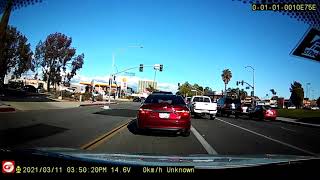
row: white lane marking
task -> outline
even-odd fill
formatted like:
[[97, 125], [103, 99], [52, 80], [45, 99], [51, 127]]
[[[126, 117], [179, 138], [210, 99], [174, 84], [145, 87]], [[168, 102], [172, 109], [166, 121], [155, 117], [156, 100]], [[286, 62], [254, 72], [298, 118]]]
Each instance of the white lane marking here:
[[283, 127], [280, 128], [288, 131], [295, 132], [297, 133], [297, 131], [287, 128]]
[[212, 147], [201, 135], [192, 125], [191, 127], [191, 131], [195, 136], [199, 142], [200, 142], [207, 152], [209, 154], [217, 155], [218, 154]]
[[295, 146], [272, 138], [256, 132], [242, 127], [228, 122], [220, 119], [219, 118], [215, 118], [218, 120], [225, 123], [230, 125], [241, 129], [256, 135], [263, 137], [267, 139], [278, 143], [294, 149], [298, 150], [307, 154], [309, 154], [315, 156], [320, 156], [317, 154], [309, 151]]

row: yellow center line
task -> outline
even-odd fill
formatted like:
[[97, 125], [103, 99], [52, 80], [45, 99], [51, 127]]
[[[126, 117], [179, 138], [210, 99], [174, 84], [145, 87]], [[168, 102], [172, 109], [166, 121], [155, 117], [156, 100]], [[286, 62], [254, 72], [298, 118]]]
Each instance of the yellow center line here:
[[130, 123], [132, 119], [128, 119], [127, 122], [115, 128], [108, 132], [101, 135], [88, 143], [81, 146], [80, 148], [86, 150], [92, 150], [96, 148], [100, 145], [108, 140], [121, 131], [126, 128], [126, 126]]

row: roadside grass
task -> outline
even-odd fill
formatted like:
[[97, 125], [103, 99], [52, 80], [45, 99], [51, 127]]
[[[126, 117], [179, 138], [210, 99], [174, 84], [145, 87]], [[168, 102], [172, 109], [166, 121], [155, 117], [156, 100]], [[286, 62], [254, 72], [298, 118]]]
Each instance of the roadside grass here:
[[298, 121], [310, 123], [315, 123], [320, 124], [320, 110], [314, 110], [296, 109], [279, 109], [277, 110], [279, 118], [280, 117], [283, 117], [295, 119], [298, 119]]

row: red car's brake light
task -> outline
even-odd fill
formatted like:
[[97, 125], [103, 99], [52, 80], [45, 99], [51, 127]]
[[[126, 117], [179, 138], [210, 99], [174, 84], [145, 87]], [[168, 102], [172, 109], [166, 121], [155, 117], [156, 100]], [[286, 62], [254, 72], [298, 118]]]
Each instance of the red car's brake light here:
[[276, 115], [276, 112], [273, 110], [267, 110], [266, 113], [268, 115]]
[[190, 117], [190, 112], [188, 111], [183, 110], [181, 111], [177, 111], [175, 112], [183, 118], [187, 118]]
[[144, 109], [140, 108], [139, 111], [140, 114], [146, 114], [151, 112], [153, 110], [149, 109]]

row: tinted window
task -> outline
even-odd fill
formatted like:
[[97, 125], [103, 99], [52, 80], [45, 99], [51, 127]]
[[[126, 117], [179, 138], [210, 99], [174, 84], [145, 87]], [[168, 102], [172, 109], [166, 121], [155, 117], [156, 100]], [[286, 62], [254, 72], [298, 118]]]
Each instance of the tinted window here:
[[202, 102], [202, 98], [199, 97], [195, 97], [193, 100], [193, 102]]
[[261, 110], [262, 106], [258, 105], [260, 106], [258, 106], [254, 109], [257, 111], [257, 110]]
[[172, 95], [174, 93], [170, 92], [160, 91], [156, 91], [151, 94], [171, 94]]
[[241, 100], [239, 99], [235, 99], [234, 98], [233, 103], [237, 104], [241, 103]]
[[171, 95], [151, 95], [147, 97], [147, 99], [143, 102], [146, 103], [164, 103], [174, 105], [185, 105], [185, 103], [182, 97], [181, 96]]
[[233, 102], [234, 101], [230, 98], [226, 98], [225, 101], [226, 104], [232, 104]]
[[203, 102], [209, 102], [210, 104], [210, 99], [208, 98], [203, 98]]
[[263, 106], [263, 109], [268, 110], [272, 109], [272, 107], [270, 106]]

